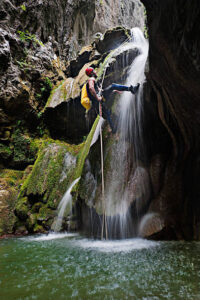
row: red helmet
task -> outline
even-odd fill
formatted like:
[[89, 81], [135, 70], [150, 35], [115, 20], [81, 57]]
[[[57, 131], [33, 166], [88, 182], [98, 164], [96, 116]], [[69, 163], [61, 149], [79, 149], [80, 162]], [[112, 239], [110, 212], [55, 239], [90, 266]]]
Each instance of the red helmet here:
[[94, 71], [94, 68], [90, 67], [88, 67], [85, 71], [86, 75], [90, 77]]

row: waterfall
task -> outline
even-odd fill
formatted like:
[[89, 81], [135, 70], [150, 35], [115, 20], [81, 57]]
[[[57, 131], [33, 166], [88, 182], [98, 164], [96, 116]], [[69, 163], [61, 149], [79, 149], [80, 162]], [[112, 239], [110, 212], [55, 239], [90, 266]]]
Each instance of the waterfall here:
[[72, 198], [71, 193], [72, 189], [78, 181], [79, 181], [80, 177], [76, 179], [75, 179], [65, 193], [58, 206], [58, 215], [56, 221], [53, 223], [52, 228], [53, 231], [58, 232], [61, 230], [62, 226], [63, 219], [65, 211], [68, 205], [70, 213], [72, 209]]
[[138, 92], [135, 96], [129, 92], [123, 92], [120, 98], [119, 105], [118, 138], [117, 136], [118, 141], [113, 146], [112, 153], [112, 157], [108, 174], [108, 178], [106, 181], [106, 189], [105, 194], [108, 231], [110, 237], [125, 238], [136, 234], [134, 227], [135, 222], [130, 211], [131, 204], [135, 202], [135, 209], [139, 211], [140, 207], [148, 199], [149, 193], [149, 180], [147, 171], [144, 167], [145, 157], [145, 150], [142, 138], [143, 135], [142, 130], [143, 96], [143, 85], [145, 81], [145, 66], [148, 54], [148, 41], [144, 38], [143, 34], [139, 28], [132, 28], [132, 38], [130, 46], [139, 50], [139, 54], [131, 64], [125, 84], [128, 85], [135, 85], [140, 82], [140, 87]]

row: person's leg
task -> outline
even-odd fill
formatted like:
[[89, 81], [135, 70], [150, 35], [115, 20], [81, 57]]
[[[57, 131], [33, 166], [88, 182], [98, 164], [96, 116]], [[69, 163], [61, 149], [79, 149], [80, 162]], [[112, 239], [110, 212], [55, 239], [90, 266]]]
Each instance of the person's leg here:
[[129, 91], [129, 87], [124, 85], [114, 83], [110, 86], [112, 86], [112, 90], [123, 91]]
[[122, 85], [113, 83], [107, 87], [102, 91], [102, 95], [103, 95], [105, 99], [109, 97], [113, 90], [124, 91], [129, 91], [129, 87], [127, 86]]
[[107, 120], [113, 133], [117, 132], [116, 131], [116, 129], [111, 118], [111, 114], [109, 110], [107, 108], [103, 102], [102, 104], [102, 117]]
[[124, 91], [129, 91], [134, 94], [136, 94], [137, 90], [138, 91], [140, 85], [139, 83], [135, 86], [131, 86], [133, 85], [128, 86], [116, 84], [112, 84], [112, 88], [113, 90]]
[[139, 83], [135, 86], [127, 86], [119, 84], [114, 83], [108, 86], [108, 87], [104, 89], [102, 93], [105, 98], [107, 98], [113, 90], [122, 91], [129, 91], [134, 94], [136, 93], [140, 85]]

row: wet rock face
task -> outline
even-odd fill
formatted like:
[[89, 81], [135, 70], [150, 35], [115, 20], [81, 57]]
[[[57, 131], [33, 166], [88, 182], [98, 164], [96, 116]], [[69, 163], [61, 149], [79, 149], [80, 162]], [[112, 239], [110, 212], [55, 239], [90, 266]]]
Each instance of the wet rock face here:
[[0, 30], [0, 62], [2, 69], [3, 70], [5, 71], [7, 69], [9, 61], [10, 61], [10, 46], [8, 40], [7, 42], [8, 35], [7, 37], [7, 32], [1, 29]]
[[19, 185], [21, 182], [22, 177], [24, 172], [9, 170], [2, 170], [1, 168], [0, 173], [0, 237], [9, 234], [11, 234], [17, 231], [19, 234], [27, 232], [26, 231], [26, 229], [18, 222], [16, 217], [14, 213], [14, 208], [16, 204], [17, 195], [19, 192]]
[[149, 61], [150, 70], [148, 76], [148, 82], [151, 87], [151, 91], [148, 96], [153, 103], [157, 103], [158, 114], [168, 136], [168, 140], [165, 138], [166, 145], [171, 154], [162, 167], [164, 176], [161, 183], [160, 190], [155, 197], [155, 203], [153, 200], [151, 208], [155, 209], [165, 217], [165, 225], [168, 230], [163, 233], [163, 237], [167, 237], [167, 231], [173, 231], [175, 238], [195, 238], [199, 239], [199, 231], [198, 227], [200, 214], [199, 187], [195, 178], [199, 176], [200, 172], [199, 157], [199, 151], [200, 141], [199, 137], [200, 127], [200, 104], [199, 100], [200, 90], [200, 60], [199, 49], [200, 41], [199, 30], [200, 30], [199, 17], [200, 9], [198, 0], [190, 1], [160, 1], [142, 0], [147, 10], [150, 42]]

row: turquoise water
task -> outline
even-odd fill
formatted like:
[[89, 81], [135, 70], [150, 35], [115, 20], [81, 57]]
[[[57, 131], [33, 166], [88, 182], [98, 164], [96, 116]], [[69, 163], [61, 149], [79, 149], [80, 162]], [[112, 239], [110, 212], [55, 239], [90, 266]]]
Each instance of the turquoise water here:
[[100, 241], [90, 240], [80, 236], [65, 234], [52, 234], [47, 236], [43, 235], [20, 238], [5, 239], [0, 241], [0, 300], [19, 299], [139, 299], [182, 299], [200, 299], [200, 243], [194, 242], [155, 242], [138, 239], [134, 239], [118, 241]]

